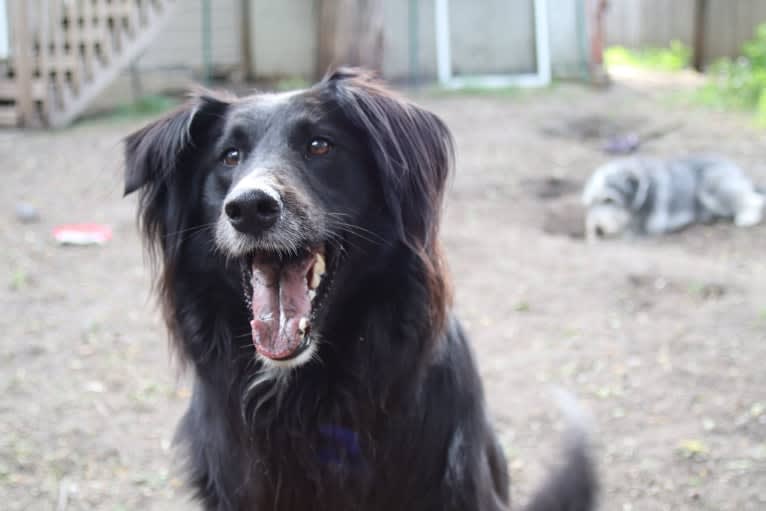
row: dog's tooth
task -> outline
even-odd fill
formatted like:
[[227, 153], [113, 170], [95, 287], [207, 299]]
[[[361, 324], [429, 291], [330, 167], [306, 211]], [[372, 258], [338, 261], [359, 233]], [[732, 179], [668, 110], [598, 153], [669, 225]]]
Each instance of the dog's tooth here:
[[307, 326], [308, 326], [308, 319], [305, 317], [301, 317], [299, 321], [298, 328], [299, 332], [303, 335], [305, 334]]
[[313, 290], [309, 290], [309, 293], [308, 293], [310, 301], [313, 301], [316, 295], [316, 291], [312, 289]]
[[326, 265], [324, 255], [320, 253], [316, 253], [316, 258], [313, 269], [313, 273], [320, 276], [324, 274], [326, 270]]
[[309, 285], [309, 286], [312, 290], [317, 288], [319, 285], [321, 281], [321, 274], [314, 272], [313, 271], [311, 281]]

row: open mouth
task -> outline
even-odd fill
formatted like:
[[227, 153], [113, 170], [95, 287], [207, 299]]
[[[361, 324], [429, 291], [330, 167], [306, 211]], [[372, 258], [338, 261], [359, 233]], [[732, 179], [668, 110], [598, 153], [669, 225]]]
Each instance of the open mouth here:
[[328, 261], [330, 255], [322, 245], [300, 250], [297, 255], [260, 251], [249, 256], [246, 261], [245, 274], [249, 286], [252, 317], [251, 326], [254, 346], [261, 356], [273, 361], [288, 361], [296, 358], [310, 349], [313, 342], [312, 330], [317, 317], [317, 312], [329, 287]]

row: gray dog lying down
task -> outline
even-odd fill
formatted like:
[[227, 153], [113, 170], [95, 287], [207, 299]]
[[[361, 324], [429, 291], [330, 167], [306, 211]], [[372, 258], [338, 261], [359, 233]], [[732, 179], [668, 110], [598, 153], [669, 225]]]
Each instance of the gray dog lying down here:
[[612, 161], [598, 168], [586, 184], [582, 198], [587, 209], [586, 222], [586, 236], [589, 240], [626, 235], [656, 235], [676, 231], [695, 223], [709, 223], [718, 219], [732, 219], [737, 226], [752, 226], [761, 222], [766, 201], [764, 196], [737, 165], [723, 158], [715, 156], [700, 156], [668, 160], [644, 157], [632, 157]]

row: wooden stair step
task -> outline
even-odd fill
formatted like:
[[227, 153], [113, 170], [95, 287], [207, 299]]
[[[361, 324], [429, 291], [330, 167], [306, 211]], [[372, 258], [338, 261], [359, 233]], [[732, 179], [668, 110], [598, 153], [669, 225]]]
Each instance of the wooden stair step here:
[[14, 127], [18, 125], [18, 114], [15, 105], [0, 105], [0, 126], [5, 127]]
[[[16, 123], [31, 124], [41, 115], [48, 126], [62, 126], [70, 123], [87, 108], [88, 104], [147, 48], [150, 42], [162, 29], [177, 1], [173, 0], [47, 0], [41, 3], [24, 0], [10, 0], [19, 8], [14, 10], [14, 27], [19, 27], [12, 43], [19, 48], [18, 55], [28, 55], [28, 60], [9, 62], [12, 79], [0, 77], [0, 102], [15, 103], [2, 110], [0, 124]], [[17, 78], [27, 85], [20, 91], [16, 85]]]
[[[16, 99], [18, 93], [15, 80], [11, 79], [0, 79], [0, 100], [7, 101]], [[44, 83], [38, 79], [32, 82], [32, 98], [37, 101], [43, 101], [46, 95]]]

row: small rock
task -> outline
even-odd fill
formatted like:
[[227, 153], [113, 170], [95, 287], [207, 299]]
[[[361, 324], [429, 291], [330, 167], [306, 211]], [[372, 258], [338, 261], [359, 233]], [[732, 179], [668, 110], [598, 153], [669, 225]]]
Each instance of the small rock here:
[[106, 388], [102, 382], [95, 380], [86, 383], [84, 387], [86, 391], [97, 393], [101, 393], [105, 392]]
[[15, 207], [15, 215], [17, 220], [22, 223], [26, 224], [35, 223], [40, 220], [40, 215], [38, 210], [32, 204], [21, 202], [23, 203], [17, 203]]

